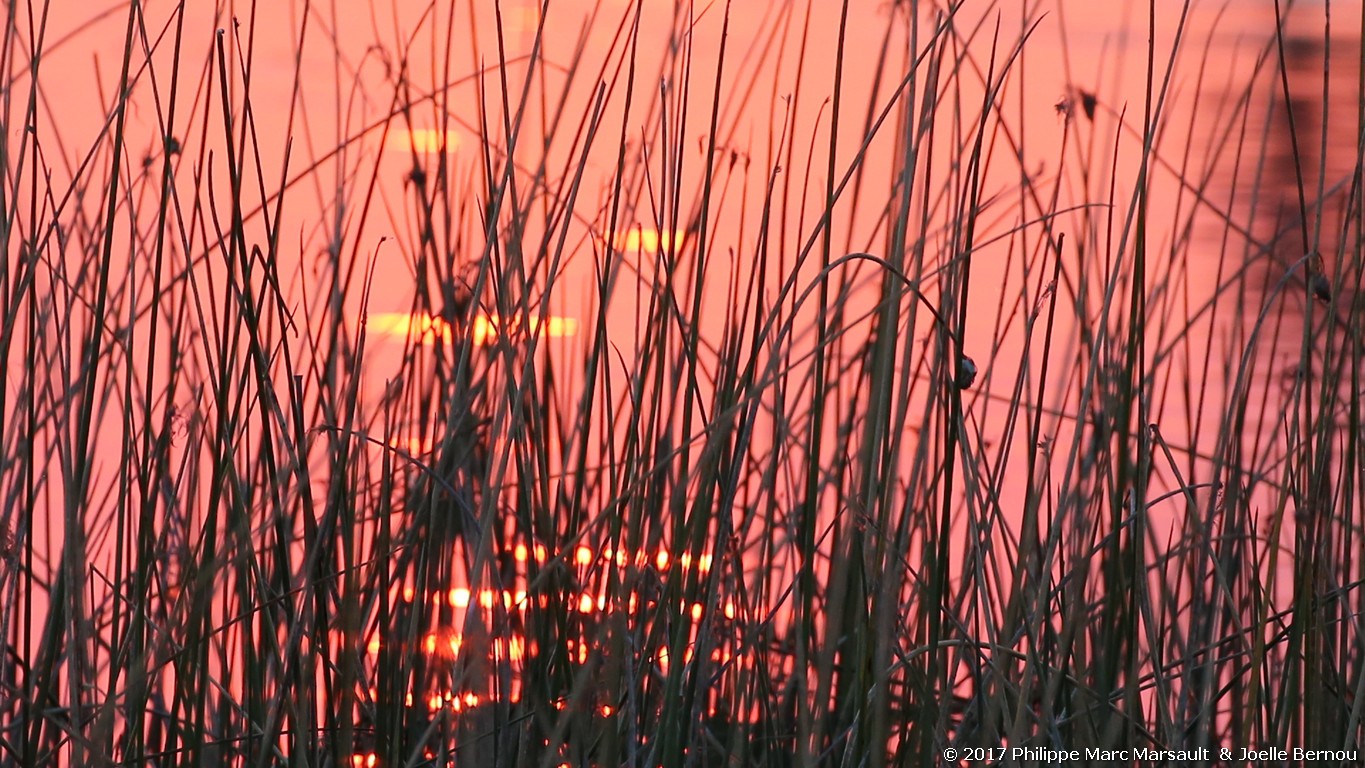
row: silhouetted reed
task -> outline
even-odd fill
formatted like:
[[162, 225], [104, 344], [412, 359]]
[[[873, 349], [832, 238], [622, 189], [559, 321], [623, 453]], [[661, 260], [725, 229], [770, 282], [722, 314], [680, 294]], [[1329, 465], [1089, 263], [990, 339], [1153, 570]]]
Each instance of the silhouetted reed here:
[[[582, 10], [491, 2], [393, 10], [383, 4], [237, 3], [237, 18], [132, 1], [57, 39], [47, 6], [7, 5], [0, 150], [0, 352], [8, 365], [0, 405], [0, 765], [921, 765], [1031, 762], [1022, 749], [1356, 748], [1362, 711], [1361, 296], [1361, 99], [1344, 143], [1323, 116], [1312, 138], [1284, 105], [1341, 75], [1329, 34], [1321, 83], [1289, 80], [1284, 25], [1264, 30], [1248, 71], [1202, 59], [1179, 6], [1162, 3], [1163, 35], [1139, 57], [1111, 50], [1101, 62], [1141, 67], [1147, 82], [1138, 102], [1090, 71], [1043, 79], [1059, 50], [1035, 46], [1046, 19], [1035, 6], [888, 4], [834, 14], [793, 3], [762, 10], [599, 2]], [[71, 109], [59, 57], [84, 36], [107, 36], [121, 16], [119, 65], [97, 58], [102, 100]], [[348, 14], [364, 12], [377, 43], [355, 46]], [[260, 52], [282, 30], [293, 36], [293, 62]]]

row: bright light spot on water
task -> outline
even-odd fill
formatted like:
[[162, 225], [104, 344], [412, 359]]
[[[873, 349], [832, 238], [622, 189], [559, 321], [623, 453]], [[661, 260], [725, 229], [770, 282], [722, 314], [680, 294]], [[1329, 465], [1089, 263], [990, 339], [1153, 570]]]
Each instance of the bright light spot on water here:
[[593, 557], [592, 551], [588, 548], [584, 546], [580, 546], [576, 549], [575, 556], [575, 562], [580, 566], [586, 566], [592, 563]]
[[420, 456], [431, 452], [434, 446], [431, 437], [422, 438], [418, 437], [409, 437], [405, 438], [395, 437], [388, 442], [391, 447], [400, 449], [405, 451], [411, 456]]
[[456, 150], [460, 142], [458, 134], [453, 130], [446, 130], [443, 134], [440, 130], [429, 128], [417, 128], [410, 131], [402, 130], [390, 135], [390, 145], [401, 151], [419, 154], [438, 154], [442, 152], [450, 153]]
[[626, 552], [622, 550], [614, 550], [609, 547], [604, 550], [604, 556], [609, 562], [614, 559], [617, 567], [625, 567], [628, 560]]
[[[710, 570], [712, 563], [712, 555], [701, 555], [696, 561], [701, 572], [706, 572]], [[689, 553], [685, 553], [680, 556], [679, 560], [681, 567], [685, 570], [691, 568], [693, 563], [693, 558]]]
[[[577, 545], [560, 555], [579, 567], [588, 567], [602, 562], [622, 567], [629, 565], [665, 571], [674, 564], [683, 569], [710, 570], [713, 556], [684, 553], [675, 559], [662, 547], [651, 555], [642, 549], [634, 552], [609, 547], [599, 550], [587, 545]], [[524, 611], [532, 599], [525, 588], [473, 590], [461, 587], [431, 590], [428, 596], [435, 606], [448, 605], [458, 610], [468, 610], [474, 603], [489, 612], [500, 603], [508, 610]], [[544, 594], [535, 595], [535, 603], [543, 607], [565, 600], [570, 609], [585, 615], [624, 612], [631, 614], [658, 602], [632, 590], [616, 600], [609, 600], [605, 591], [581, 589], [575, 593], [551, 600]], [[433, 695], [428, 691], [425, 701], [433, 712], [444, 709], [458, 713], [494, 700], [517, 701], [520, 697], [520, 681], [514, 679], [507, 693], [491, 697], [447, 691]], [[486, 653], [495, 664], [519, 664], [538, 653], [536, 643], [514, 632], [506, 637], [492, 637]], [[462, 633], [444, 626], [422, 636], [417, 648], [435, 658], [458, 659], [463, 650]], [[692, 643], [707, 610], [705, 603], [682, 600], [676, 603], [678, 613], [692, 621]], [[511, 552], [518, 563], [524, 563], [532, 557], [544, 562], [550, 554], [542, 544], [516, 544]], [[570, 659], [585, 665], [592, 656], [593, 643], [565, 638], [565, 647]], [[712, 660], [729, 664], [736, 657], [731, 648], [715, 648], [708, 654]], [[666, 648], [659, 648], [652, 662], [665, 674], [669, 672], [670, 656]], [[738, 616], [738, 605], [731, 599], [716, 604], [726, 619], [733, 620]], [[370, 654], [377, 654], [383, 644], [376, 636], [366, 642]], [[604, 716], [612, 716], [616, 710], [609, 705], [597, 705], [596, 712]], [[401, 593], [406, 601], [414, 600], [414, 589], [405, 585]], [[694, 648], [682, 650], [684, 664], [693, 661]]]
[[674, 232], [667, 230], [660, 231], [652, 228], [633, 227], [613, 235], [612, 243], [615, 250], [628, 252], [637, 251], [648, 253], [654, 253], [659, 251], [661, 244], [671, 242], [670, 252], [675, 254], [682, 246], [685, 236], [685, 232]]
[[[411, 337], [424, 345], [438, 342], [449, 343], [454, 337], [454, 330], [449, 322], [440, 317], [426, 314], [415, 315], [393, 312], [370, 313], [366, 320], [366, 328], [368, 332], [391, 338], [404, 339]], [[520, 318], [513, 318], [504, 324], [497, 315], [479, 315], [474, 318], [471, 337], [474, 344], [480, 346], [491, 344], [504, 332], [516, 337], [520, 331]], [[554, 338], [573, 337], [577, 334], [578, 322], [574, 317], [550, 316], [544, 321], [548, 336]], [[534, 335], [541, 326], [540, 316], [533, 313], [529, 318], [529, 327]]]

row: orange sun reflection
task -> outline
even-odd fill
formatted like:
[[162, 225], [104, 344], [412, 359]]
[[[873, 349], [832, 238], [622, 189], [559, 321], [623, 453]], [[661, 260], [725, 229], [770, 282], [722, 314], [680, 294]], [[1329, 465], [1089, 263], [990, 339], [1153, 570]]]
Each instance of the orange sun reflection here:
[[[481, 588], [457, 585], [418, 593], [412, 586], [396, 587], [394, 593], [410, 604], [417, 600], [435, 607], [440, 618], [410, 641], [389, 638], [378, 631], [365, 637], [363, 647], [374, 657], [387, 642], [406, 647], [448, 664], [478, 664], [481, 660], [512, 674], [505, 688], [481, 690], [434, 688], [408, 693], [409, 706], [425, 706], [431, 712], [465, 712], [497, 701], [519, 702], [523, 693], [517, 672], [541, 650], [517, 628], [493, 631], [494, 623], [509, 620], [518, 628], [532, 602], [546, 608], [554, 601], [582, 617], [583, 630], [564, 638], [562, 648], [576, 664], [588, 664], [602, 649], [589, 628], [599, 618], [619, 611], [628, 615], [662, 608], [661, 595], [631, 589], [615, 594], [600, 579], [599, 569], [647, 569], [661, 575], [672, 569], [707, 573], [714, 563], [712, 554], [685, 552], [675, 557], [665, 548], [634, 549], [577, 544], [556, 552], [539, 543], [528, 541], [508, 547], [512, 561], [518, 564], [514, 582], [505, 588]], [[682, 599], [672, 605], [675, 616], [691, 624], [688, 642], [670, 652], [664, 645], [651, 648], [646, 656], [660, 673], [668, 674], [672, 657], [691, 664], [702, 633], [709, 615], [731, 623], [740, 613], [735, 601], [720, 596], [715, 601]], [[579, 584], [565, 592], [538, 592], [533, 599], [528, 592], [526, 565], [533, 559], [541, 564], [557, 561], [578, 570]], [[704, 650], [707, 658], [728, 665], [735, 657], [735, 647], [725, 640]], [[613, 717], [617, 709], [599, 700], [591, 708], [594, 716]], [[353, 757], [353, 766], [370, 766], [364, 754]], [[471, 637], [465, 635], [472, 625], [479, 634]]]
[[[424, 313], [413, 314], [397, 312], [376, 312], [366, 316], [365, 325], [368, 332], [391, 338], [404, 338], [412, 337], [425, 345], [439, 341], [448, 343], [455, 337], [455, 330], [449, 322], [441, 317]], [[514, 317], [505, 322], [495, 314], [480, 314], [474, 318], [471, 336], [474, 345], [484, 346], [495, 342], [503, 332], [516, 337], [521, 331], [521, 319]], [[575, 318], [551, 315], [545, 319], [545, 334], [552, 338], [572, 337], [577, 335], [578, 322]], [[539, 315], [532, 313], [528, 320], [531, 334], [538, 334], [542, 325]]]
[[428, 128], [415, 128], [410, 130], [403, 130], [391, 134], [389, 144], [401, 151], [410, 152], [417, 154], [435, 154], [453, 152], [460, 143], [458, 134], [453, 130], [442, 131], [438, 129]]
[[659, 251], [661, 244], [670, 244], [669, 252], [676, 252], [682, 247], [685, 237], [685, 233], [680, 231], [664, 230], [636, 226], [616, 233], [611, 240], [614, 249], [618, 251], [638, 251], [648, 253], [655, 253]]

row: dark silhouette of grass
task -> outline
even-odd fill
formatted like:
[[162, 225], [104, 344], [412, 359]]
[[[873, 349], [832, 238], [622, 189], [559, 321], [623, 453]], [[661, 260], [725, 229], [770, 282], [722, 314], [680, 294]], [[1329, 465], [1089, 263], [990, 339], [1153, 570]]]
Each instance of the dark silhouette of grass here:
[[[593, 5], [579, 22], [567, 9], [542, 7], [517, 50], [509, 4], [432, 4], [367, 51], [343, 43], [349, 5], [240, 6], [208, 35], [185, 5], [129, 3], [115, 87], [83, 110], [99, 135], [79, 141], [51, 57], [109, 22], [110, 10], [54, 40], [47, 5], [7, 5], [0, 155], [0, 350], [7, 365], [0, 417], [0, 765], [730, 765], [892, 765], [1031, 761], [1011, 748], [1184, 750], [1297, 746], [1354, 750], [1361, 730], [1361, 471], [1360, 128], [1345, 187], [1330, 187], [1326, 117], [1316, 158], [1299, 130], [1279, 15], [1244, 82], [1191, 53], [1184, 8], [1149, 8], [1141, 110], [1077, 72], [1061, 100], [1031, 79], [1042, 17], [1033, 6], [839, 8], [837, 30], [797, 3], [738, 25], [730, 7]], [[1288, 136], [1294, 213], [1271, 221], [1276, 131]], [[257, 41], [280, 28], [295, 36], [292, 65], [262, 58]], [[397, 282], [412, 299], [403, 324], [381, 303]], [[1041, 137], [1031, 115], [1055, 104], [1055, 136]], [[1175, 11], [1175, 39], [1158, 42], [1156, 14]], [[392, 140], [429, 129], [434, 147]]]

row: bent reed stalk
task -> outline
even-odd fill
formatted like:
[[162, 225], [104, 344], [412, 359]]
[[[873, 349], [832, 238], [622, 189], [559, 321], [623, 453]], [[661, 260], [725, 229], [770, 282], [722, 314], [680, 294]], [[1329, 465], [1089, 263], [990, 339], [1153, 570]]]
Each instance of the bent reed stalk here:
[[[1129, 52], [1099, 51], [1100, 75], [1071, 71], [1068, 18], [1031, 3], [853, 4], [774, 3], [760, 11], [727, 5], [435, 3], [417, 9], [310, 1], [217, 8], [132, 1], [60, 29], [47, 4], [8, 3], [3, 44], [0, 325], [0, 765], [933, 765], [961, 758], [1023, 765], [1043, 754], [1215, 756], [1220, 748], [1357, 750], [1365, 690], [1362, 632], [1361, 225], [1365, 84], [1322, 15], [1278, 14], [1223, 80], [1187, 5], [1152, 4], [1139, 91], [1124, 91]], [[1306, 80], [1289, 21], [1316, 23], [1325, 67]], [[1347, 66], [1357, 128], [1348, 147], [1332, 129]], [[1284, 106], [1320, 87], [1324, 114], [1307, 120]]]

